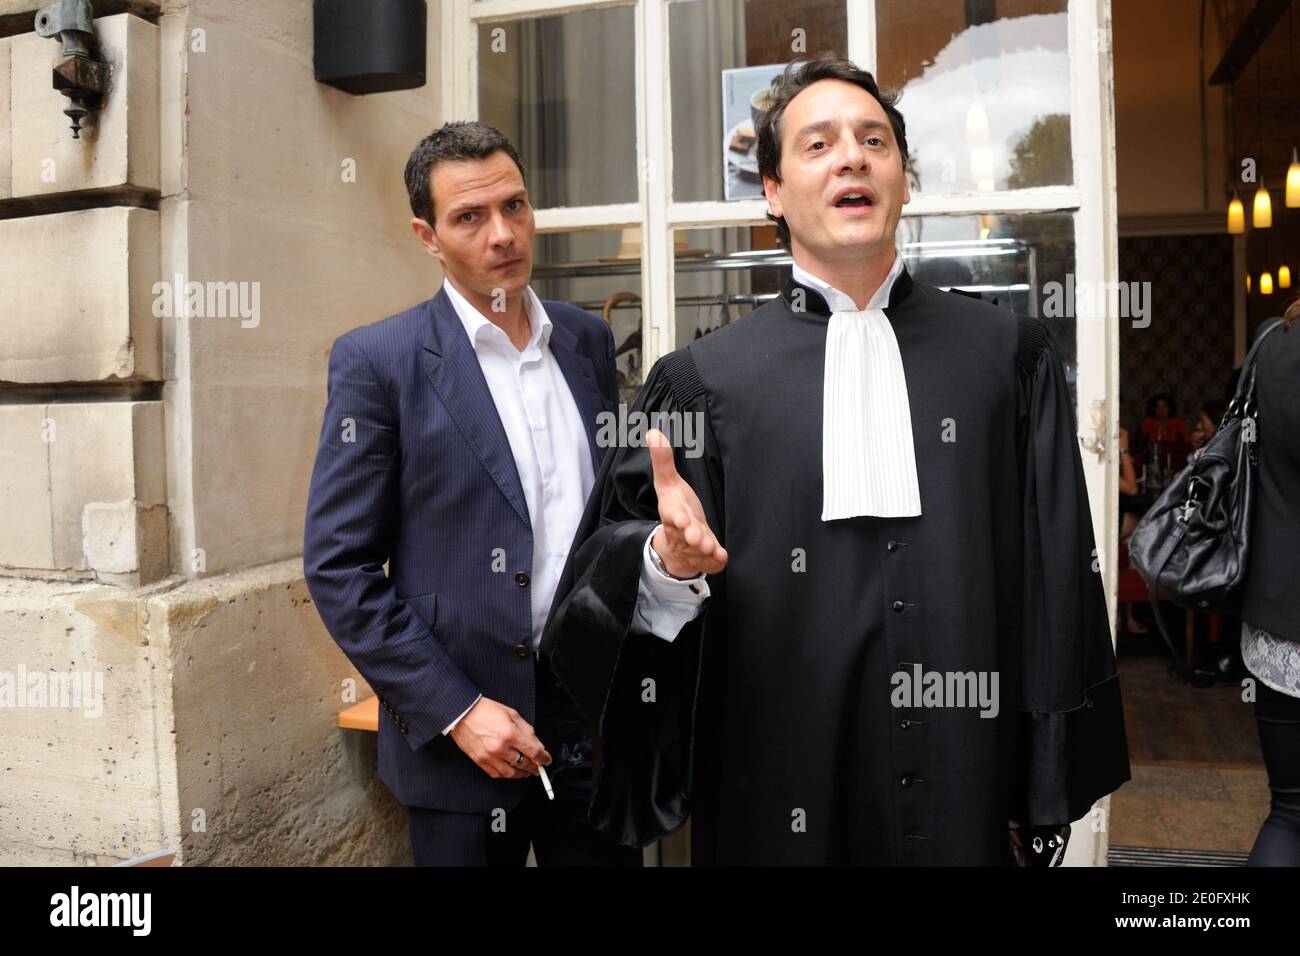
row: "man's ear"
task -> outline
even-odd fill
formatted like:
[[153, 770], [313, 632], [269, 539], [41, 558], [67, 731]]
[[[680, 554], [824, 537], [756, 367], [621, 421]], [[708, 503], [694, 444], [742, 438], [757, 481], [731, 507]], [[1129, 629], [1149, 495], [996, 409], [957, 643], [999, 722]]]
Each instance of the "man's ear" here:
[[909, 204], [911, 199], [910, 190], [910, 181], [905, 168], [904, 173], [904, 182], [903, 205]]
[[441, 261], [441, 247], [437, 236], [430, 225], [423, 219], [414, 216], [409, 222], [416, 238], [431, 256]]
[[772, 215], [779, 218], [783, 216], [781, 202], [779, 192], [780, 188], [780, 184], [774, 180], [765, 176], [762, 178], [764, 195], [768, 202]]

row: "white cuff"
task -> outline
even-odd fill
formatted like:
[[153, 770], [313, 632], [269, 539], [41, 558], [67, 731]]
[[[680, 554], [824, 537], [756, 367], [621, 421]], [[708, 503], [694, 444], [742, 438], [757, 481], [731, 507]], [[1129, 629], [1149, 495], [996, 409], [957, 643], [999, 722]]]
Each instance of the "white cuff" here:
[[477, 703], [482, 697], [481, 693], [465, 710], [442, 731], [442, 735], [448, 735], [455, 727], [468, 713]]
[[631, 627], [640, 632], [653, 634], [669, 642], [673, 641], [684, 625], [699, 615], [703, 603], [711, 594], [704, 574], [690, 579], [676, 579], [658, 570], [651, 556], [652, 542], [657, 526], [646, 539], [643, 551], [643, 564], [638, 586], [638, 598]]

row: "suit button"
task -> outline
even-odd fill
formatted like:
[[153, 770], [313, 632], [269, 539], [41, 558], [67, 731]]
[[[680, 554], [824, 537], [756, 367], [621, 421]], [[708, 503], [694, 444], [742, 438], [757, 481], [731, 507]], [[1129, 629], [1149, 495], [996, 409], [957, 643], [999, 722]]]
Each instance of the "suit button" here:
[[521, 643], [515, 646], [514, 650], [517, 655], [521, 657], [528, 657], [530, 654], [530, 648], [525, 644]]
[[900, 782], [901, 786], [905, 787], [909, 787], [917, 783], [922, 782], [921, 778], [908, 775], [903, 777]]
[[520, 587], [526, 587], [529, 582], [529, 575], [523, 571], [518, 571], [515, 576], [515, 582]]
[[887, 551], [891, 552], [895, 552], [898, 547], [898, 542], [894, 540], [890, 540], [886, 546]]
[[895, 600], [892, 605], [892, 609], [896, 612], [900, 612], [904, 610], [905, 604], [900, 600]]
[[906, 730], [911, 726], [911, 721], [907, 719], [901, 720], [899, 725], [901, 729]]
[[408, 726], [404, 721], [400, 721], [398, 726], [399, 726], [400, 733], [404, 735], [408, 734]]

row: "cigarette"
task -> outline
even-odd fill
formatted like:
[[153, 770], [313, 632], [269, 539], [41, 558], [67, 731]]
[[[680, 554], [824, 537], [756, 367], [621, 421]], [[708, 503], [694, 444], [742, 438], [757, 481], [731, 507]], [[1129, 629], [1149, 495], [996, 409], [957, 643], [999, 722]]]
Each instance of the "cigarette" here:
[[555, 795], [544, 766], [539, 764], [538, 767], [539, 773], [549, 799], [554, 801]]

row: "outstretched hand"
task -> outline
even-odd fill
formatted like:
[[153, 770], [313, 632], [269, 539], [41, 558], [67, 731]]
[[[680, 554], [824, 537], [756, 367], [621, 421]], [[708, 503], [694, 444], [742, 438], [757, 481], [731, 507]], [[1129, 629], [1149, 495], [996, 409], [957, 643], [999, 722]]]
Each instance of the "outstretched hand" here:
[[657, 429], [652, 429], [646, 434], [653, 471], [653, 479], [661, 524], [651, 543], [669, 574], [678, 578], [692, 578], [702, 574], [716, 574], [726, 566], [727, 554], [709, 527], [703, 509], [695, 492], [676, 470], [672, 449], [663, 433]]

